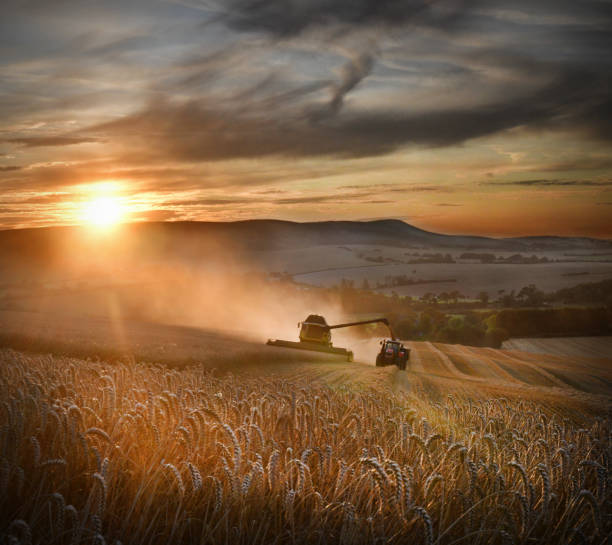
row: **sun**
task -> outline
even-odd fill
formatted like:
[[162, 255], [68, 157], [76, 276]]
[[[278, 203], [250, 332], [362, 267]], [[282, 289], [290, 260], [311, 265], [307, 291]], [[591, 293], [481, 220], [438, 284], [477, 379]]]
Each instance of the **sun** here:
[[123, 211], [121, 203], [119, 199], [115, 197], [110, 197], [99, 197], [87, 202], [83, 210], [83, 220], [91, 225], [101, 228], [106, 228], [111, 227], [120, 222], [123, 215]]

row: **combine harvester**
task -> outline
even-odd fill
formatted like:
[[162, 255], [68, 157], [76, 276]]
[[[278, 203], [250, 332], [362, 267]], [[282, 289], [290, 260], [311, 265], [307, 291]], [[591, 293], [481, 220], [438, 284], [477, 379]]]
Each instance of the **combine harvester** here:
[[312, 314], [304, 321], [297, 324], [300, 329], [299, 342], [271, 339], [267, 340], [267, 345], [279, 347], [290, 348], [335, 354], [346, 357], [347, 361], [352, 362], [354, 356], [353, 352], [345, 348], [332, 346], [331, 330], [348, 327], [376, 323], [384, 323], [389, 328], [391, 339], [381, 341], [381, 350], [376, 359], [376, 366], [396, 365], [404, 371], [411, 351], [396, 340], [388, 320], [383, 318], [332, 325], [328, 325], [323, 316]]

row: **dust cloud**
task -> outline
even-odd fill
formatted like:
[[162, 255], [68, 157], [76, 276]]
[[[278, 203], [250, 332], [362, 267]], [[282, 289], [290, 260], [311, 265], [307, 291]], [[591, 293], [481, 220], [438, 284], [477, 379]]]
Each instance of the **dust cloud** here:
[[322, 314], [331, 324], [345, 318], [338, 301], [331, 295], [323, 296], [315, 290], [270, 277], [265, 253], [253, 251], [248, 245], [233, 240], [187, 232], [169, 234], [163, 229], [156, 233], [150, 225], [144, 237], [140, 234], [136, 225], [108, 233], [97, 233], [84, 230], [46, 233], [46, 238], [28, 253], [19, 250], [20, 261], [11, 260], [12, 270], [1, 274], [10, 310], [44, 313], [56, 316], [94, 317], [116, 321], [152, 322], [229, 332], [249, 340], [264, 341], [268, 338], [298, 339], [297, 323], [312, 313]]
[[[136, 225], [113, 233], [95, 233], [80, 231], [46, 233], [47, 238], [31, 251], [11, 272], [2, 275], [6, 292], [3, 309], [49, 316], [59, 324], [63, 318], [70, 330], [81, 320], [84, 330], [91, 326], [101, 331], [104, 322], [118, 325], [123, 335], [112, 335], [118, 339], [125, 335], [126, 324], [159, 324], [188, 327], [226, 334], [263, 344], [268, 338], [298, 341], [298, 324], [310, 314], [322, 314], [330, 325], [356, 319], [343, 310], [339, 297], [332, 292], [285, 281], [281, 275], [270, 275], [269, 253], [253, 247], [252, 240], [248, 243], [189, 232], [187, 227], [181, 232], [168, 235], [167, 226], [157, 231], [150, 224], [144, 234]], [[353, 349], [356, 361], [373, 362], [379, 349], [378, 338], [367, 338], [373, 329], [353, 327], [332, 331], [333, 345]], [[386, 336], [386, 329], [382, 326], [375, 333]], [[122, 339], [122, 343], [128, 345], [130, 340]]]
[[[272, 281], [256, 271], [240, 272], [235, 263], [231, 270], [226, 269], [201, 271], [176, 267], [168, 269], [159, 275], [159, 280], [148, 289], [149, 296], [140, 310], [143, 316], [160, 322], [199, 327], [238, 334], [246, 339], [263, 341], [269, 338], [279, 338], [298, 341], [297, 323], [312, 313], [321, 314], [331, 323], [344, 317], [339, 304], [331, 298], [323, 298], [312, 290], [300, 289]], [[243, 271], [253, 267], [249, 264], [245, 264]]]

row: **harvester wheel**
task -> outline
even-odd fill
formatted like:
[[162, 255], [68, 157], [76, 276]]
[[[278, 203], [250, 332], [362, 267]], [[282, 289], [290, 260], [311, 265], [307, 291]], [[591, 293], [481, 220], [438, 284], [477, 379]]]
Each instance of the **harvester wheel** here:
[[382, 366], [382, 359], [381, 354], [378, 354], [376, 358], [376, 366]]

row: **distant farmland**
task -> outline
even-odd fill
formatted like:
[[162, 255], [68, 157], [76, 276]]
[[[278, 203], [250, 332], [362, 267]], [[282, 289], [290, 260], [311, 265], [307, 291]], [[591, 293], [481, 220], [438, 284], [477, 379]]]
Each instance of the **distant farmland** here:
[[[612, 263], [555, 263], [528, 265], [506, 264], [474, 264], [461, 263], [457, 264], [389, 264], [353, 267], [297, 275], [295, 279], [301, 282], [324, 286], [339, 284], [342, 278], [352, 280], [358, 288], [366, 278], [373, 289], [378, 281], [383, 283], [387, 276], [405, 275], [416, 280], [431, 280], [435, 282], [385, 288], [381, 292], [388, 293], [394, 291], [400, 295], [421, 296], [429, 292], [437, 293], [457, 290], [470, 297], [476, 298], [481, 291], [487, 291], [491, 297], [496, 297], [500, 289], [508, 293], [512, 290], [518, 291], [526, 285], [534, 284], [541, 290], [552, 291], [575, 285], [579, 282], [592, 282], [612, 278]], [[439, 281], [453, 278], [455, 282], [441, 282]]]

